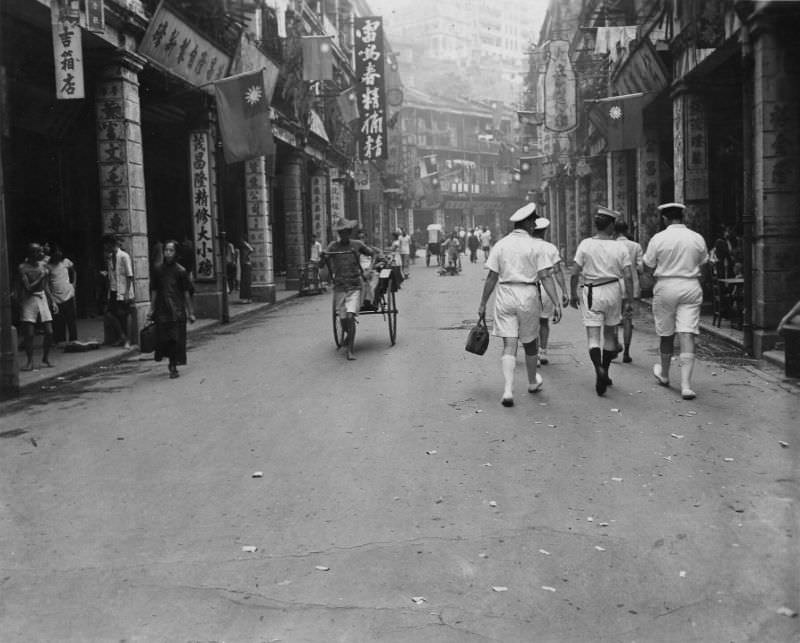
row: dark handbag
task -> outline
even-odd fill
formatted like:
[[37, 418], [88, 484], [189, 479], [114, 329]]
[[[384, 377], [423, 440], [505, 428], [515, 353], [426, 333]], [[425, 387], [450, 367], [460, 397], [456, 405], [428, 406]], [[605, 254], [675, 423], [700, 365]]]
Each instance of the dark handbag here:
[[157, 329], [155, 323], [149, 323], [140, 330], [139, 344], [140, 352], [143, 353], [149, 353], [155, 351], [157, 340]]
[[473, 326], [468, 335], [465, 350], [478, 355], [483, 355], [488, 348], [490, 337], [489, 331], [486, 325], [484, 316], [480, 315], [477, 324]]

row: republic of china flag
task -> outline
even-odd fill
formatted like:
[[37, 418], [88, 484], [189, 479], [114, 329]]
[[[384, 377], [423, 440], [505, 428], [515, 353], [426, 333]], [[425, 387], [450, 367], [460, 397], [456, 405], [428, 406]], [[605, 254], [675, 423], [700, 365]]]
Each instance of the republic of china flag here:
[[592, 103], [588, 114], [589, 118], [607, 141], [607, 151], [616, 151], [636, 148], [642, 145], [643, 133], [643, 121], [644, 93], [626, 95], [606, 98], [586, 102]]
[[270, 105], [274, 85], [270, 86], [264, 69], [227, 78], [215, 83], [216, 103], [225, 159], [227, 164], [275, 154], [275, 146], [271, 128]]

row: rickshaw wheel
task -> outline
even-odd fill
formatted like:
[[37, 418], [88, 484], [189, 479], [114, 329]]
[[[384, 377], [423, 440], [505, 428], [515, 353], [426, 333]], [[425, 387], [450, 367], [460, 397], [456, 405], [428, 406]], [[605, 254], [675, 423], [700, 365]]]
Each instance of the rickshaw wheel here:
[[337, 349], [341, 347], [344, 343], [344, 330], [338, 317], [337, 312], [335, 306], [332, 305], [332, 322], [333, 332], [335, 344]]
[[398, 310], [397, 312], [395, 292], [390, 288], [386, 295], [388, 307], [386, 312], [389, 330], [390, 341], [392, 346], [395, 345], [397, 332], [397, 318]]

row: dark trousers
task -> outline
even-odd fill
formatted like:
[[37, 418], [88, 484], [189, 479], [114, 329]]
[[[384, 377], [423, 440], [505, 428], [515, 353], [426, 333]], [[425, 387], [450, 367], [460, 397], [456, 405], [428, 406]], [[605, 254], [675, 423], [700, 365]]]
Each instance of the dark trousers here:
[[53, 318], [53, 323], [54, 341], [57, 343], [67, 341], [67, 335], [70, 341], [75, 341], [78, 339], [76, 323], [76, 307], [75, 298], [73, 297], [67, 301], [58, 304], [59, 311]]

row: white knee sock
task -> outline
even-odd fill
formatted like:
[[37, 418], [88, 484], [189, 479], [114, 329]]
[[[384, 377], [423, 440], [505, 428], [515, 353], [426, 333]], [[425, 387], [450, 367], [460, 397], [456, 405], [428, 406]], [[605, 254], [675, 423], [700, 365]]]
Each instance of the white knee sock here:
[[503, 396], [509, 398], [513, 396], [514, 373], [516, 364], [516, 357], [512, 355], [503, 355], [501, 358], [502, 369], [505, 387]]
[[695, 363], [695, 354], [691, 353], [680, 353], [681, 377], [681, 385], [682, 389], [691, 389], [692, 376]]

